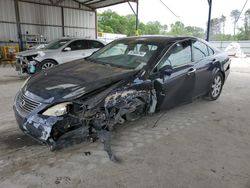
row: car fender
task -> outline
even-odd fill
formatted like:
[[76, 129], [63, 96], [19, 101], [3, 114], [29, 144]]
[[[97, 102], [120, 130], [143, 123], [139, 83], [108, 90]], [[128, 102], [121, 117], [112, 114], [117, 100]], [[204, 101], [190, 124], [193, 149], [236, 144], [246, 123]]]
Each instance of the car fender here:
[[212, 77], [214, 77], [214, 76], [217, 72], [221, 71], [221, 68], [219, 66], [215, 66], [212, 71]]
[[59, 64], [56, 60], [51, 58], [46, 58], [48, 59], [44, 59], [41, 63], [43, 63], [45, 61], [52, 61], [56, 63], [57, 64]]
[[59, 51], [58, 53], [56, 53], [51, 56], [47, 58], [47, 60], [50, 59], [55, 61], [56, 62], [58, 63], [56, 64], [60, 64], [64, 63], [60, 60], [63, 60], [59, 57], [61, 57], [61, 55]]
[[212, 77], [210, 78], [212, 78], [210, 82], [209, 86], [211, 86], [213, 81], [214, 76], [219, 72], [221, 72], [223, 76], [223, 79], [225, 79], [225, 74], [223, 70], [222, 66], [219, 62], [217, 63], [216, 63], [212, 70]]
[[45, 60], [52, 60], [56, 62], [58, 63], [56, 64], [60, 64], [60, 62], [59, 62], [57, 57], [61, 54], [58, 53], [53, 51], [54, 52], [47, 52], [43, 54], [39, 54], [34, 60], [41, 63], [42, 62]]

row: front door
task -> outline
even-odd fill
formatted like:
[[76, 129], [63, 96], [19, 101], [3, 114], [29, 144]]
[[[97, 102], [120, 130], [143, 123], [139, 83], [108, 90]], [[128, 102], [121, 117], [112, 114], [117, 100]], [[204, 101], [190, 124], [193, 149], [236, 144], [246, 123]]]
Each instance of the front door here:
[[61, 58], [63, 63], [75, 60], [82, 59], [92, 53], [88, 51], [88, 41], [86, 40], [76, 40], [72, 42], [65, 48], [70, 48], [70, 50], [68, 51], [63, 50], [61, 53]]
[[[195, 69], [191, 60], [191, 40], [180, 42], [174, 45], [169, 51], [162, 59], [157, 66], [158, 73], [154, 80], [154, 86], [156, 90], [157, 94], [157, 109], [167, 109], [172, 107], [178, 104], [184, 103], [192, 100], [195, 82]], [[172, 73], [161, 71], [167, 65], [171, 65], [172, 69]]]

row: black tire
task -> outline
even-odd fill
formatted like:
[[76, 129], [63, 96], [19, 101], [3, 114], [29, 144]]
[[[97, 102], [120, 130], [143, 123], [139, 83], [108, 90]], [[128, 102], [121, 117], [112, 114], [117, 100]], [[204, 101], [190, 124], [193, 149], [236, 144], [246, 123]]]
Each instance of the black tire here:
[[224, 82], [224, 78], [221, 72], [217, 72], [213, 77], [212, 83], [209, 89], [208, 95], [207, 95], [206, 99], [210, 100], [211, 101], [217, 100], [219, 97], [222, 91], [223, 86]]
[[46, 60], [42, 61], [38, 66], [38, 69], [37, 70], [39, 71], [54, 67], [56, 64], [57, 66], [57, 62], [56, 62], [52, 60]]

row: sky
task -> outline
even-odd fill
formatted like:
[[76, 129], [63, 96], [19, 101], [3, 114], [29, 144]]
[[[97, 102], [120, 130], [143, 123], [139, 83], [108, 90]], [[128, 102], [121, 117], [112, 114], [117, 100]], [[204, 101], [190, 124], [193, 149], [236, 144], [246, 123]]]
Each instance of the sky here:
[[[187, 26], [197, 26], [206, 29], [206, 24], [208, 16], [208, 4], [207, 0], [161, 0], [179, 17], [175, 17], [159, 0], [139, 0], [139, 20], [145, 23], [152, 21], [159, 21], [162, 25], [166, 24], [169, 26], [176, 21], [181, 21]], [[236, 9], [241, 10], [246, 1], [247, 0], [213, 0], [212, 13], [212, 18], [220, 17], [223, 13], [227, 18], [225, 26], [225, 33], [229, 34], [233, 34], [233, 28], [232, 19], [230, 18], [230, 14], [231, 10]], [[122, 4], [113, 6], [106, 8], [99, 9], [98, 12], [102, 12], [105, 10], [111, 9], [121, 15], [134, 14], [127, 3]], [[243, 25], [242, 17], [245, 11], [250, 8], [250, 2], [249, 0], [243, 11], [241, 18], [238, 23], [238, 27]], [[136, 3], [131, 3], [134, 8]]]

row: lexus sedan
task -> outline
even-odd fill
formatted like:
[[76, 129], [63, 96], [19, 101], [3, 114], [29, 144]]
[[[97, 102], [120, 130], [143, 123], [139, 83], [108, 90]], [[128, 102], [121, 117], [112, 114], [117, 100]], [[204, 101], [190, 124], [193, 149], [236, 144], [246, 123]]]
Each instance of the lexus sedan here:
[[18, 71], [22, 74], [23, 73], [33, 74], [40, 71], [40, 70], [50, 68], [56, 65], [80, 59], [89, 56], [94, 52], [101, 48], [105, 45], [103, 42], [96, 40], [76, 38], [60, 38], [52, 41], [48, 44], [42, 48], [38, 48], [25, 51], [18, 53], [16, 57], [16, 71]]
[[41, 71], [28, 79], [17, 94], [15, 99], [14, 106], [15, 117], [20, 128], [24, 133], [41, 142], [47, 144], [52, 148], [54, 148], [61, 143], [65, 143], [73, 138], [79, 138], [88, 137], [94, 134], [100, 137], [104, 136], [97, 133], [104, 130], [108, 132], [117, 124], [121, 124], [126, 121], [133, 121], [144, 115], [171, 108], [177, 105], [189, 102], [198, 97], [204, 96], [211, 101], [218, 99], [230, 70], [230, 60], [226, 54], [212, 47], [206, 42], [198, 38], [182, 37], [146, 36], [148, 37], [133, 37], [116, 40], [96, 52], [89, 57], [84, 59], [60, 65], [53, 68]]

